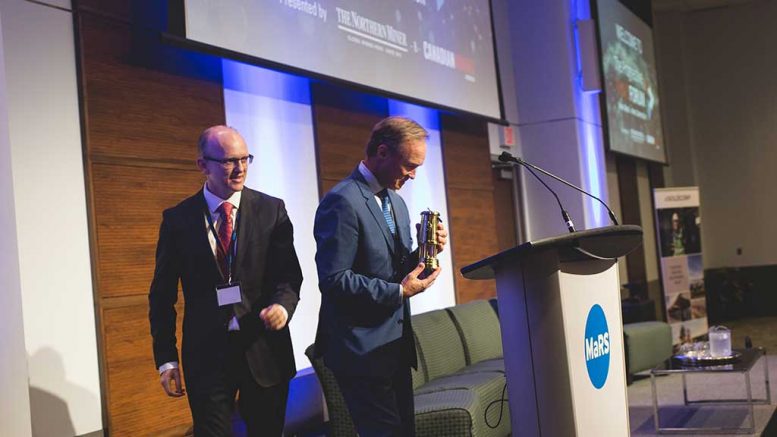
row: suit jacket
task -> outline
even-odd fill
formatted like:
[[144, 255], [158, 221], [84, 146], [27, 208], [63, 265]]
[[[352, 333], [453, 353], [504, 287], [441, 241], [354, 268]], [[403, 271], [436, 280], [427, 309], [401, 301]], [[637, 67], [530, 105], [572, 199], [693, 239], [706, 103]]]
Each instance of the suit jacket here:
[[398, 194], [388, 190], [398, 233], [397, 237], [392, 236], [375, 196], [357, 168], [351, 175], [333, 188], [320, 203], [315, 218], [314, 233], [317, 244], [316, 262], [322, 298], [316, 342], [316, 351], [333, 370], [354, 373], [381, 373], [382, 355], [372, 353], [382, 346], [404, 337], [408, 365], [416, 366], [417, 361], [410, 320], [409, 302], [401, 297], [399, 284], [404, 277], [417, 264], [417, 253], [410, 252], [412, 242], [408, 212], [405, 202]]
[[237, 252], [233, 265], [233, 280], [241, 283], [242, 302], [219, 308], [214, 286], [227, 282], [222, 276], [209, 242], [205, 216], [207, 205], [202, 190], [163, 213], [156, 254], [156, 266], [149, 294], [150, 322], [154, 354], [157, 367], [167, 362], [179, 361], [176, 343], [176, 311], [174, 306], [177, 300], [179, 279], [183, 288], [184, 308], [182, 351], [182, 362], [188, 387], [204, 387], [213, 382], [214, 372], [226, 357], [228, 321], [237, 315], [240, 326], [239, 336], [251, 372], [258, 385], [269, 386], [288, 381], [296, 372], [288, 326], [278, 331], [266, 331], [258, 313], [272, 303], [280, 304], [287, 310], [290, 321], [299, 299], [302, 274], [293, 244], [293, 229], [282, 200], [247, 188], [242, 191], [237, 222]]

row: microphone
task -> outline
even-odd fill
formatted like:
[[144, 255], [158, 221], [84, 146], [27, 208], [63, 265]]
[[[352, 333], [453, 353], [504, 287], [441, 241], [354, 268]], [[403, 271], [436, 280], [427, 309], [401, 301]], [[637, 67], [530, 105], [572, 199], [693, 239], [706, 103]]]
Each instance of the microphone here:
[[[533, 169], [538, 171], [596, 200], [608, 211], [609, 218], [614, 225], [619, 225], [618, 221], [614, 213], [608, 205], [598, 197], [567, 181], [549, 172], [526, 161], [519, 157], [517, 158], [507, 152], [503, 152], [498, 159], [502, 162], [508, 162], [521, 165], [525, 168], [541, 182], [547, 189], [553, 193], [562, 211], [562, 214], [567, 222], [568, 217], [568, 213], [563, 209], [556, 193], [547, 186], [532, 170]], [[574, 228], [570, 228], [569, 223], [566, 223], [570, 232], [574, 232]]]
[[524, 165], [527, 170], [554, 196], [561, 211], [562, 217], [569, 232], [574, 234], [575, 230], [574, 225], [569, 214], [563, 206], [556, 192], [551, 188], [533, 171], [531, 167], [527, 166], [525, 161], [520, 158], [516, 158], [507, 152], [503, 152], [498, 159], [502, 162], [510, 162]]

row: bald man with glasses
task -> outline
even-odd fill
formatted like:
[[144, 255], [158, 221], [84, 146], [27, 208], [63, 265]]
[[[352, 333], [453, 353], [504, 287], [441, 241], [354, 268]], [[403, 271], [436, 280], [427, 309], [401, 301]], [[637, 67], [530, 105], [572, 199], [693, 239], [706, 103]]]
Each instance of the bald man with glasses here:
[[[149, 314], [155, 361], [165, 393], [173, 398], [187, 395], [194, 423], [194, 436], [232, 436], [232, 414], [238, 392], [238, 406], [249, 436], [281, 436], [283, 429], [289, 382], [296, 372], [288, 325], [298, 301], [303, 276], [293, 244], [293, 229], [282, 200], [244, 187], [249, 164], [253, 161], [243, 138], [235, 129], [225, 126], [214, 126], [205, 130], [199, 138], [197, 166], [206, 178], [204, 188], [174, 207], [164, 211], [157, 246], [155, 271], [149, 294]], [[176, 338], [176, 309], [179, 280], [183, 288], [184, 306], [182, 354], [186, 385], [183, 389]]]

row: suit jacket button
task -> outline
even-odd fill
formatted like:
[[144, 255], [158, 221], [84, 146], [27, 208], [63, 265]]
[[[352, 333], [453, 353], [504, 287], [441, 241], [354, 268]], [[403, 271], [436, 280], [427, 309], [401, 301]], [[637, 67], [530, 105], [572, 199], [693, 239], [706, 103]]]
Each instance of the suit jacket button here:
[[403, 319], [399, 319], [397, 323], [400, 324], [404, 323], [403, 322]]

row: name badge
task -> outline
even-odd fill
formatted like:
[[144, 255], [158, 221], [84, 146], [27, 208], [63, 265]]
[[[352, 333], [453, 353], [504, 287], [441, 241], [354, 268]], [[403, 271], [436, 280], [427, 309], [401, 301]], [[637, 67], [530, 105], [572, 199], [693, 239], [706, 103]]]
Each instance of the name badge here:
[[219, 306], [223, 306], [241, 302], [241, 291], [239, 283], [231, 283], [229, 284], [217, 285], [216, 288], [218, 304]]

